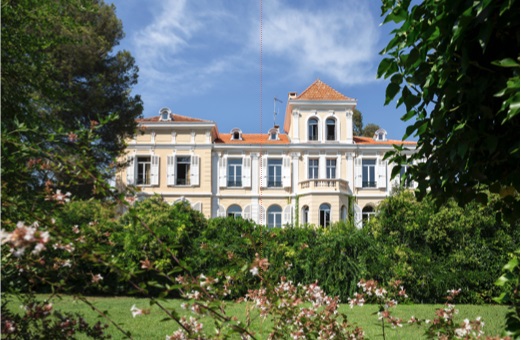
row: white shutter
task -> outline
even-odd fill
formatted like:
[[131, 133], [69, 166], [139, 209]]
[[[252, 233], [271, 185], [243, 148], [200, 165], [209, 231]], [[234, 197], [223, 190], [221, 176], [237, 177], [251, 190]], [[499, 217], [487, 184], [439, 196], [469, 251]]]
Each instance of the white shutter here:
[[292, 217], [293, 207], [292, 205], [288, 205], [284, 208], [283, 215], [282, 224], [283, 226], [288, 224], [291, 225], [292, 225]]
[[355, 161], [355, 170], [354, 174], [355, 174], [354, 183], [356, 188], [361, 188], [362, 186], [362, 159], [360, 158], [356, 158]]
[[379, 159], [377, 161], [377, 187], [380, 188], [386, 188], [387, 184], [387, 161], [386, 161]]
[[286, 156], [283, 158], [282, 177], [282, 183], [285, 188], [291, 187], [291, 165], [290, 158]]
[[190, 177], [190, 184], [193, 186], [199, 186], [199, 172], [200, 172], [199, 168], [200, 164], [199, 160], [199, 156], [195, 155], [192, 155], [191, 158]]
[[362, 209], [356, 204], [354, 204], [354, 223], [356, 228], [361, 229], [363, 224], [362, 217]]
[[155, 186], [159, 185], [159, 156], [155, 155], [152, 155], [151, 158], [151, 169], [150, 184]]
[[224, 207], [221, 205], [218, 206], [217, 217], [225, 217], [226, 215]]
[[[398, 173], [395, 177], [390, 180], [391, 186], [393, 188], [399, 188], [401, 185], [401, 180], [400, 173]], [[393, 167], [396, 166], [398, 165], [393, 165]]]
[[222, 187], [226, 187], [227, 181], [227, 160], [225, 157], [221, 157], [219, 160], [219, 186]]
[[175, 156], [167, 156], [167, 185], [172, 186], [170, 185], [175, 185], [176, 179], [175, 173], [176, 167], [175, 160]]
[[267, 171], [267, 159], [266, 157], [262, 157], [261, 164], [261, 187], [267, 187], [267, 180], [268, 176]]
[[252, 217], [251, 205], [247, 205], [244, 209], [242, 215], [243, 219], [248, 220], [250, 220]]
[[135, 173], [136, 161], [136, 157], [134, 156], [129, 156], [127, 159], [128, 163], [126, 171], [127, 173], [127, 185], [135, 185]]
[[242, 186], [245, 187], [251, 187], [251, 160], [250, 156], [245, 156], [244, 158], [243, 156], [242, 171], [242, 176], [243, 174], [242, 182]]
[[258, 224], [265, 225], [267, 224], [267, 218], [266, 211], [265, 207], [261, 205], [257, 205], [258, 209]]

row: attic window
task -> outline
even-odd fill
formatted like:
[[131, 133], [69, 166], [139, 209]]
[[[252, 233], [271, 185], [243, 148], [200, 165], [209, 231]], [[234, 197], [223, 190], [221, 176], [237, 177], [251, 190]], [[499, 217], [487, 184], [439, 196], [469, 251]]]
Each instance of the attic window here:
[[238, 128], [235, 128], [230, 131], [231, 136], [231, 140], [242, 140], [242, 131]]
[[373, 139], [379, 141], [386, 141], [387, 139], [387, 134], [386, 130], [379, 128], [374, 134]]
[[165, 107], [166, 108], [163, 108], [159, 111], [160, 115], [160, 121], [168, 121], [172, 120], [170, 115], [171, 113], [170, 109]]
[[278, 135], [279, 131], [278, 128], [273, 128], [268, 131], [269, 136], [268, 140], [279, 140]]

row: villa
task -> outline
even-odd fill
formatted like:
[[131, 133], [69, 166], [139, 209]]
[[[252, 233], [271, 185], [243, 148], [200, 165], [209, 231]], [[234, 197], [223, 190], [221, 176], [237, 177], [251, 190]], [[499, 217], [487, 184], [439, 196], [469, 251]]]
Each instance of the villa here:
[[140, 132], [128, 141], [127, 154], [128, 166], [117, 175], [119, 185], [132, 185], [138, 187], [140, 197], [157, 194], [172, 203], [181, 200], [188, 201], [192, 207], [208, 217], [230, 216], [246, 218], [270, 227], [281, 227], [286, 225], [312, 224], [324, 227], [335, 221], [353, 219], [360, 227], [362, 220], [370, 218], [379, 202], [391, 194], [393, 188], [400, 185], [400, 178], [390, 179], [393, 165], [383, 159], [385, 153], [393, 148], [393, 144], [404, 145], [407, 153], [413, 153], [417, 143], [387, 139], [387, 132], [380, 128], [372, 138], [353, 136], [353, 114], [357, 101], [338, 92], [320, 80], [317, 80], [301, 93], [291, 92], [288, 96], [283, 128], [276, 125], [263, 134], [244, 133], [238, 126], [227, 133], [220, 133], [215, 122], [176, 114], [163, 107], [157, 116], [137, 120]]

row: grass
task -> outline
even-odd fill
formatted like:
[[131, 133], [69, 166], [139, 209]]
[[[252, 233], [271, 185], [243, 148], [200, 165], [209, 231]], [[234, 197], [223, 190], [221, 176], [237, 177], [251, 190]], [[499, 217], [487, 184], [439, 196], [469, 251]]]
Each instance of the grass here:
[[[87, 297], [89, 301], [100, 310], [108, 312], [108, 316], [123, 329], [131, 332], [134, 339], [163, 339], [169, 334], [178, 329], [178, 325], [173, 320], [163, 321], [167, 315], [156, 305], [150, 306], [149, 300], [129, 297]], [[485, 335], [498, 335], [502, 332], [507, 307], [495, 305], [455, 305], [459, 312], [455, 321], [459, 323], [465, 318], [472, 319], [481, 316], [485, 323]], [[355, 323], [364, 329], [367, 339], [381, 339], [381, 325], [374, 314], [379, 308], [375, 305], [367, 305], [351, 309], [348, 305], [341, 305], [339, 312], [347, 315], [350, 322]], [[100, 320], [103, 324], [108, 322], [101, 318], [84, 303], [71, 296], [64, 296], [60, 299], [53, 299], [54, 308], [65, 312], [82, 313], [90, 323]], [[436, 308], [442, 307], [443, 305], [417, 304], [415, 305], [399, 305], [392, 311], [393, 315], [407, 321], [412, 315], [421, 319], [433, 319]], [[403, 328], [386, 328], [386, 339], [424, 339], [425, 326], [407, 325], [405, 321]], [[251, 329], [256, 333], [257, 339], [266, 339], [271, 327], [269, 320], [261, 320], [258, 315], [250, 315], [253, 323]], [[247, 303], [238, 303], [228, 302], [227, 307], [227, 315], [235, 315], [240, 320], [245, 321]], [[139, 308], [150, 308], [150, 314], [132, 317], [130, 309], [134, 304]], [[185, 312], [180, 306], [182, 300], [169, 300], [163, 303], [167, 308], [173, 308], [180, 313]], [[113, 325], [106, 330], [115, 339], [121, 339], [126, 338]], [[208, 319], [203, 321], [206, 330], [210, 332], [213, 328], [213, 321]], [[19, 304], [13, 300], [8, 307], [17, 309]], [[42, 299], [48, 298], [43, 294], [38, 296]]]

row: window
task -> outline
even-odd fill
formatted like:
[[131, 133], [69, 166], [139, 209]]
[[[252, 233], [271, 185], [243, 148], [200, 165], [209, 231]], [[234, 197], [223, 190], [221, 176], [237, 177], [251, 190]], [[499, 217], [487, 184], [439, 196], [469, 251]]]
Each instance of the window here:
[[308, 179], [317, 179], [318, 177], [319, 164], [319, 160], [317, 159], [309, 159], [308, 162]]
[[335, 179], [336, 177], [336, 159], [327, 159], [326, 162], [326, 177], [329, 179]]
[[313, 141], [317, 141], [318, 139], [318, 120], [315, 118], [310, 118], [308, 122], [308, 140]]
[[150, 185], [151, 183], [151, 168], [152, 164], [150, 156], [138, 156], [137, 159], [137, 175], [136, 184], [139, 185]]
[[170, 109], [166, 108], [162, 108], [160, 111], [160, 121], [167, 121], [171, 120], [170, 113], [171, 113]]
[[319, 214], [320, 220], [319, 222], [320, 226], [324, 227], [328, 227], [330, 224], [330, 205], [328, 204], [324, 203], [320, 205], [319, 210]]
[[234, 140], [242, 140], [242, 132], [239, 128], [235, 128], [233, 129], [232, 129], [230, 133], [231, 133], [231, 139]]
[[273, 205], [268, 208], [267, 213], [268, 223], [268, 227], [272, 228], [275, 227], [281, 227], [282, 225], [282, 208], [277, 205]]
[[177, 175], [175, 184], [178, 185], [190, 185], [190, 169], [191, 157], [189, 156], [177, 156], [176, 159], [176, 173]]
[[278, 140], [278, 134], [279, 132], [278, 127], [273, 127], [275, 128], [271, 128], [268, 133], [269, 135], [269, 140]]
[[341, 210], [341, 221], [347, 221], [348, 217], [348, 211], [346, 206], [344, 205], [342, 205]]
[[270, 134], [270, 140], [277, 140], [277, 134], [278, 133], [274, 132]]
[[268, 181], [267, 186], [270, 187], [282, 187], [282, 159], [268, 159]]
[[413, 182], [410, 178], [407, 173], [408, 166], [404, 165], [402, 165], [400, 171], [400, 186], [404, 185], [403, 186], [408, 188], [413, 187]]
[[228, 179], [227, 186], [230, 187], [241, 187], [242, 185], [242, 159], [228, 159]]
[[309, 222], [309, 208], [308, 206], [304, 206], [302, 209], [302, 223], [304, 224], [308, 224]]
[[335, 119], [331, 118], [328, 118], [326, 121], [326, 140], [331, 141], [337, 140], [336, 139], [336, 124]]
[[366, 205], [362, 210], [362, 219], [364, 224], [370, 220], [373, 215], [375, 215], [375, 212], [373, 207], [369, 205]]
[[236, 219], [242, 217], [242, 210], [240, 206], [235, 204], [228, 207], [227, 214], [228, 217], [232, 217]]
[[374, 159], [363, 159], [362, 162], [362, 187], [365, 188], [376, 188], [375, 168], [376, 164], [376, 160]]

